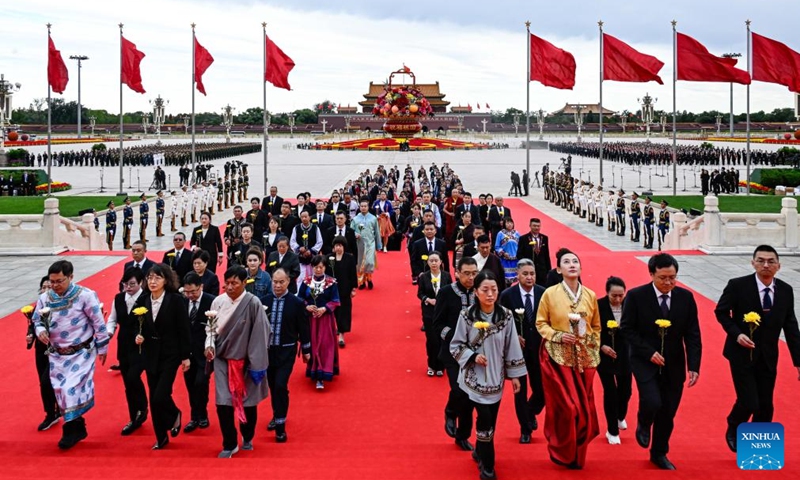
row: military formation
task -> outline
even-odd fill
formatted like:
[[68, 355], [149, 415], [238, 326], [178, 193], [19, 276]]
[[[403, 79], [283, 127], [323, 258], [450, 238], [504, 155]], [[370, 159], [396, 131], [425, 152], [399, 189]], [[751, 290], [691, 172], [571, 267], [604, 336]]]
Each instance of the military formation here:
[[600, 227], [606, 226], [609, 231], [624, 237], [628, 230], [630, 240], [637, 243], [641, 242], [641, 233], [644, 233], [643, 248], [652, 249], [657, 239], [659, 251], [670, 228], [670, 214], [667, 201], [662, 200], [657, 214], [651, 197], [647, 196], [642, 200], [636, 191], [626, 198], [624, 190], [604, 190], [602, 186], [575, 178], [564, 172], [553, 172], [547, 166], [543, 169], [544, 189], [544, 199]]

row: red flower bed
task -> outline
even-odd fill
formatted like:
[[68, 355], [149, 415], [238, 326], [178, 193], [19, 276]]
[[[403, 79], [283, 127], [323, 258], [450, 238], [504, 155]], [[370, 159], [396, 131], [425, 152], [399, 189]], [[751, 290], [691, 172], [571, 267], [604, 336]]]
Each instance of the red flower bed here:
[[[51, 186], [51, 192], [59, 192], [68, 190], [72, 188], [71, 184], [64, 182], [53, 182]], [[48, 189], [48, 185], [46, 183], [38, 185], [35, 189], [37, 194], [44, 195], [42, 194], [47, 194]]]
[[[386, 138], [372, 138], [374, 139], [354, 140], [327, 144], [315, 145], [313, 148], [317, 150], [365, 150], [386, 151], [399, 150], [401, 144], [406, 142], [402, 139]], [[409, 150], [417, 151], [424, 150], [455, 150], [486, 149], [490, 146], [481, 143], [463, 142], [454, 140], [426, 138], [412, 138], [408, 140]]]

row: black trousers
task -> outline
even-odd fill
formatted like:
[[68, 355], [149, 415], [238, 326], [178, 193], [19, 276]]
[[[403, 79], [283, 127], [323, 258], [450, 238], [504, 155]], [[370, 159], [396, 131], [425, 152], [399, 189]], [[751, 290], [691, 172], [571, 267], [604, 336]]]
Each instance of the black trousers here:
[[476, 426], [476, 441], [475, 449], [484, 471], [493, 471], [495, 464], [494, 436], [497, 420], [499, 410], [500, 402], [492, 404], [482, 404], [470, 400], [471, 408], [475, 409], [477, 413]]
[[[191, 421], [208, 420], [209, 383], [210, 379], [210, 374], [206, 374], [205, 370], [205, 361], [196, 361], [192, 360], [189, 370], [183, 373], [184, 381], [188, 394], [191, 411]], [[193, 358], [203, 358], [197, 356], [197, 352], [193, 352]]]
[[638, 240], [640, 236], [640, 229], [639, 216], [637, 215], [631, 215], [630, 217], [632, 225], [634, 239]]
[[53, 417], [61, 413], [57, 403], [53, 387], [50, 378], [49, 363], [49, 359], [45, 352], [48, 346], [34, 339], [35, 362], [40, 389], [40, 395], [46, 416]]
[[438, 357], [441, 349], [441, 339], [433, 327], [433, 317], [426, 319], [423, 315], [422, 323], [425, 328], [425, 344], [427, 360], [427, 367], [436, 371], [440, 371], [444, 369], [443, 363], [441, 361]]
[[[223, 436], [223, 450], [232, 450], [238, 446], [238, 437], [235, 423], [234, 408], [231, 406], [221, 405], [217, 405], [216, 408], [221, 431]], [[257, 406], [244, 407], [244, 411], [246, 419], [246, 423], [240, 423], [239, 428], [244, 441], [251, 441], [254, 437], [257, 420]]]
[[161, 440], [167, 436], [167, 432], [172, 428], [180, 412], [172, 397], [173, 390], [173, 386], [177, 371], [180, 362], [175, 361], [171, 361], [161, 365], [156, 371], [147, 371], [147, 378], [150, 395], [151, 418], [153, 423], [154, 431], [157, 440]]
[[472, 412], [474, 407], [467, 394], [462, 390], [458, 384], [459, 365], [456, 362], [448, 363], [445, 367], [450, 387], [448, 401], [445, 407], [445, 416], [449, 418], [457, 418], [457, 429], [455, 438], [458, 440], [468, 440], [472, 433], [473, 419]]
[[125, 390], [126, 401], [128, 406], [129, 417], [130, 421], [135, 421], [138, 412], [146, 413], [148, 410], [148, 402], [147, 395], [142, 377], [144, 369], [143, 358], [138, 354], [130, 354], [129, 358], [119, 362], [120, 370]]
[[[532, 424], [535, 417], [541, 413], [545, 405], [545, 400], [542, 382], [542, 377], [540, 363], [536, 357], [538, 349], [532, 352], [527, 349], [522, 351], [526, 362], [528, 375], [519, 379], [520, 383], [520, 391], [514, 395], [515, 413], [520, 426], [520, 433], [530, 435], [532, 432]], [[531, 393], [530, 397], [528, 397], [528, 385], [530, 385]]]
[[761, 355], [755, 361], [745, 365], [730, 366], [736, 395], [736, 400], [727, 419], [729, 426], [736, 428], [740, 423], [749, 422], [752, 416], [752, 422], [772, 422], [774, 410], [773, 396], [777, 372], [770, 372]]
[[273, 418], [277, 424], [284, 424], [288, 413], [289, 403], [289, 394], [288, 385], [295, 361], [298, 346], [283, 346], [279, 347], [271, 346], [268, 351], [269, 363], [267, 371], [267, 379], [269, 390], [271, 393], [271, 402], [273, 413]]
[[671, 385], [666, 374], [658, 374], [649, 380], [641, 382], [637, 381], [637, 386], [639, 393], [639, 403], [638, 422], [648, 429], [652, 426], [652, 439], [650, 451], [652, 455], [666, 455], [669, 450], [669, 440], [674, 427], [674, 418], [681, 400], [683, 389], [683, 384]]
[[[612, 368], [606, 369], [597, 369], [603, 388], [603, 404], [607, 425], [607, 431], [612, 435], [619, 436], [619, 430], [618, 421], [626, 418], [629, 403], [632, 391], [632, 375], [630, 367], [627, 363], [617, 359]], [[600, 362], [613, 362], [613, 359], [604, 356]]]

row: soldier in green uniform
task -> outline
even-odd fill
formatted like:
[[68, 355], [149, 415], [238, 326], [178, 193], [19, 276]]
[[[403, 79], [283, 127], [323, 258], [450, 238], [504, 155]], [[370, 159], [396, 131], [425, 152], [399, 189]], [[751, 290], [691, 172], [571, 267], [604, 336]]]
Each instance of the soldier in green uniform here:
[[666, 235], [669, 231], [670, 225], [670, 214], [668, 210], [667, 211], [668, 203], [666, 200], [662, 200], [660, 206], [661, 206], [661, 210], [659, 214], [658, 228], [659, 230], [659, 245], [664, 242]]
[[146, 230], [148, 225], [149, 215], [149, 205], [147, 202], [145, 194], [144, 193], [139, 197], [141, 201], [139, 206], [140, 218], [140, 240], [145, 243], [147, 242], [146, 237]]
[[162, 226], [165, 213], [165, 207], [164, 194], [162, 190], [158, 190], [156, 196], [157, 194], [156, 205], [156, 216], [157, 220], [156, 229], [156, 236], [158, 237], [165, 236], [162, 232]]
[[133, 223], [133, 210], [131, 206], [130, 198], [126, 196], [125, 201], [124, 199], [125, 206], [123, 210], [123, 239], [124, 249], [131, 249], [130, 241], [131, 231]]
[[639, 223], [641, 211], [640, 205], [638, 201], [638, 193], [634, 191], [631, 197], [630, 212], [631, 234], [631, 240], [638, 243], [640, 239], [640, 225]]
[[645, 233], [644, 248], [651, 249], [653, 248], [654, 234], [654, 225], [655, 219], [654, 210], [651, 204], [652, 198], [648, 195], [645, 199], [645, 203], [643, 211], [644, 219]]
[[115, 237], [116, 231], [116, 225], [117, 217], [115, 209], [114, 201], [109, 201], [107, 204], [108, 209], [106, 213], [106, 241], [108, 245], [109, 251], [113, 250], [113, 242]]

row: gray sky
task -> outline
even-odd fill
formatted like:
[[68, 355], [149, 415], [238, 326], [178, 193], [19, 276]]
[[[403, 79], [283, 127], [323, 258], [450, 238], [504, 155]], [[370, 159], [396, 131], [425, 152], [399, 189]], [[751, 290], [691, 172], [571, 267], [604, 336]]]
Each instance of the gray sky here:
[[[119, 22], [125, 23], [124, 35], [148, 56], [142, 62], [143, 85], [148, 92], [143, 95], [124, 89], [124, 110], [149, 110], [148, 100], [159, 94], [170, 100], [167, 113], [187, 112], [191, 107], [191, 22], [197, 23], [197, 38], [216, 59], [204, 77], [208, 97], [196, 93], [196, 111], [220, 110], [228, 102], [239, 110], [261, 105], [262, 21], [268, 21], [268, 34], [298, 64], [289, 77], [293, 92], [267, 87], [267, 108], [276, 113], [306, 107], [324, 99], [347, 105], [361, 101], [370, 81], [380, 82], [392, 71], [406, 63], [423, 83], [438, 81], [451, 105], [489, 104], [492, 109], [525, 108], [526, 45], [524, 20], [532, 21], [531, 31], [576, 55], [577, 79], [574, 91], [562, 91], [531, 83], [531, 108], [551, 111], [570, 103], [597, 103], [599, 96], [598, 19], [605, 21], [605, 30], [643, 52], [654, 55], [666, 63], [660, 73], [666, 85], [604, 82], [604, 105], [612, 110], [637, 109], [636, 99], [648, 93], [658, 98], [656, 109], [672, 110], [672, 36], [670, 20], [678, 20], [678, 30], [697, 39], [714, 53], [743, 52], [746, 48], [745, 19], [752, 19], [754, 31], [800, 50], [794, 14], [787, 14], [788, 5], [736, 0], [651, 2], [611, 1], [438, 1], [401, 4], [351, 0], [247, 1], [140, 0], [134, 8], [116, 11], [106, 1], [58, 2], [51, 0], [28, 0], [4, 6], [0, 22], [0, 70], [9, 80], [24, 84], [14, 103], [23, 106], [46, 94], [46, 22], [53, 23], [52, 35], [71, 72], [64, 100], [77, 100], [77, 65], [66, 58], [75, 53], [90, 56], [82, 70], [82, 99], [85, 106], [119, 111]], [[677, 82], [677, 109], [695, 111], [730, 108], [728, 84]], [[794, 105], [787, 88], [755, 81], [751, 89], [751, 111], [770, 110]], [[745, 111], [745, 87], [734, 86], [735, 112]]]

